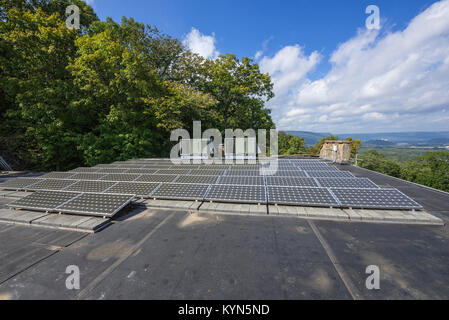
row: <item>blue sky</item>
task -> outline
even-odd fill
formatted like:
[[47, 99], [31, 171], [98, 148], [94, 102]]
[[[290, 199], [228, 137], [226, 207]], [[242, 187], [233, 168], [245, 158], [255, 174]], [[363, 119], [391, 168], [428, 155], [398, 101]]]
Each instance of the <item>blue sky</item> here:
[[[233, 53], [240, 57], [247, 56], [255, 58], [264, 72], [269, 72], [274, 80], [276, 97], [267, 104], [279, 129], [343, 132], [419, 131], [449, 130], [449, 82], [444, 79], [449, 63], [449, 0], [439, 1], [405, 0], [383, 1], [346, 0], [312, 1], [208, 1], [89, 0], [102, 21], [109, 16], [119, 22], [122, 16], [134, 17], [137, 21], [155, 25], [164, 32], [180, 39], [194, 51], [211, 59], [218, 54]], [[365, 26], [367, 15], [364, 10], [370, 3], [380, 8], [381, 30], [367, 30]]]

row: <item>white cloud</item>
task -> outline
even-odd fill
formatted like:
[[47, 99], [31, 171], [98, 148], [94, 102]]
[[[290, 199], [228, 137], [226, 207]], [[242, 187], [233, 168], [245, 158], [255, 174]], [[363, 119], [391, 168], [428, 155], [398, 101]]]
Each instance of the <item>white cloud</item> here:
[[449, 105], [449, 0], [445, 0], [434, 4], [414, 18], [404, 30], [382, 34], [374, 30], [359, 30], [356, 36], [341, 44], [330, 56], [331, 70], [323, 77], [314, 81], [309, 80], [307, 75], [320, 61], [320, 55], [315, 51], [307, 57], [299, 45], [284, 47], [272, 57], [261, 57], [260, 64], [262, 71], [269, 72], [273, 79], [276, 96], [268, 105], [273, 111], [273, 117], [279, 129], [311, 130], [341, 132], [447, 130], [448, 124], [437, 120], [448, 116], [445, 110]]
[[309, 57], [305, 56], [302, 49], [298, 44], [294, 46], [286, 46], [276, 53], [274, 57], [271, 58], [267, 57], [263, 57], [260, 63], [261, 70], [270, 74], [274, 83], [274, 90], [276, 95], [281, 95], [286, 93], [290, 90], [294, 88], [305, 78], [306, 74], [316, 66], [320, 59], [320, 55], [316, 52], [313, 52]]
[[85, 1], [87, 4], [92, 6], [94, 4], [94, 0], [85, 0]]
[[255, 57], [256, 60], [260, 58], [263, 54], [263, 52], [264, 51], [260, 50], [256, 52]]
[[187, 46], [191, 51], [200, 55], [206, 58], [210, 58], [214, 59], [220, 54], [216, 49], [215, 44], [216, 40], [215, 39], [215, 35], [213, 34], [209, 36], [202, 34], [198, 29], [192, 28], [189, 34], [184, 38], [183, 44]]

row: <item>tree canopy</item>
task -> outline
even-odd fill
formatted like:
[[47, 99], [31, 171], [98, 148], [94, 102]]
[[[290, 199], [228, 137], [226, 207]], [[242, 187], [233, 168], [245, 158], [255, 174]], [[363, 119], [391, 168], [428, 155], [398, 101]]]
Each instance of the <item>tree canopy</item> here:
[[361, 167], [376, 171], [409, 181], [417, 183], [445, 191], [449, 191], [449, 152], [445, 151], [435, 151], [426, 153], [424, 156], [420, 156], [413, 160], [409, 160], [403, 163], [387, 159], [385, 155], [376, 150], [368, 150], [361, 158], [359, 163]]
[[[136, 157], [168, 156], [171, 148], [170, 132], [178, 127], [191, 130], [194, 119], [202, 121], [204, 127], [214, 128], [267, 129], [274, 128], [269, 109], [265, 108], [265, 102], [273, 97], [273, 85], [268, 74], [263, 74], [255, 62], [246, 57], [239, 59], [233, 54], [222, 55], [215, 59], [205, 59], [185, 48], [179, 40], [161, 32], [157, 27], [140, 23], [131, 18], [124, 18], [118, 23], [109, 18], [101, 22], [91, 7], [81, 0], [0, 0], [0, 123], [0, 146], [23, 161], [25, 168], [46, 170], [67, 169], [82, 165], [91, 165]], [[65, 8], [73, 3], [80, 8], [81, 30], [68, 29], [65, 24]]]
[[303, 138], [296, 136], [291, 135], [286, 133], [282, 131], [280, 131], [278, 135], [278, 148], [279, 154], [284, 155], [296, 155], [305, 153], [305, 141]]

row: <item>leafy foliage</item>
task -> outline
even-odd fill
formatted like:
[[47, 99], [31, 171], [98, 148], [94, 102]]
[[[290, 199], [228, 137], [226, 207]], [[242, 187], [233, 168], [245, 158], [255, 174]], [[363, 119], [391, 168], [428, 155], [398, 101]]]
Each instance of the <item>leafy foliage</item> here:
[[362, 141], [359, 139], [352, 139], [352, 137], [348, 137], [344, 140], [346, 141], [350, 141], [351, 143], [351, 157], [354, 158], [356, 158], [355, 157], [362, 145]]
[[363, 156], [360, 160], [360, 166], [364, 168], [376, 171], [392, 176], [396, 177], [400, 177], [401, 172], [401, 168], [398, 162], [389, 160], [381, 153], [375, 150], [368, 150]]
[[278, 134], [278, 142], [279, 154], [286, 155], [292, 155], [305, 153], [305, 140], [302, 138], [288, 134], [282, 131], [281, 130]]
[[413, 160], [409, 160], [403, 163], [392, 160], [388, 160], [385, 155], [375, 150], [368, 150], [361, 158], [360, 165], [361, 167], [376, 171], [396, 177], [445, 191], [449, 191], [449, 152], [441, 151], [428, 152], [424, 156], [420, 156]]
[[[191, 129], [194, 120], [203, 121], [203, 127], [226, 128], [230, 126], [244, 129], [275, 128], [268, 110], [263, 103], [273, 96], [270, 76], [260, 73], [258, 65], [248, 58], [237, 59], [235, 55], [229, 54], [213, 60], [207, 60], [187, 50], [180, 41], [161, 32], [154, 26], [145, 25], [124, 17], [119, 25], [110, 18], [100, 22], [92, 9], [81, 0], [0, 0], [0, 140], [0, 146], [22, 160], [28, 168], [45, 170], [69, 168], [137, 157], [168, 156], [171, 147], [170, 132], [176, 128]], [[81, 11], [81, 30], [69, 30], [65, 24], [65, 8], [70, 4], [77, 4]]]

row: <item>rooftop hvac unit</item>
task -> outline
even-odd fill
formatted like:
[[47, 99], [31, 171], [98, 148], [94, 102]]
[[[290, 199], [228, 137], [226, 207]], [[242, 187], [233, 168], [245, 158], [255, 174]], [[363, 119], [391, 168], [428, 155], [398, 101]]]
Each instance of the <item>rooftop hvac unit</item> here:
[[209, 139], [181, 139], [181, 159], [189, 159], [200, 160], [209, 158], [208, 153], [208, 149]]

